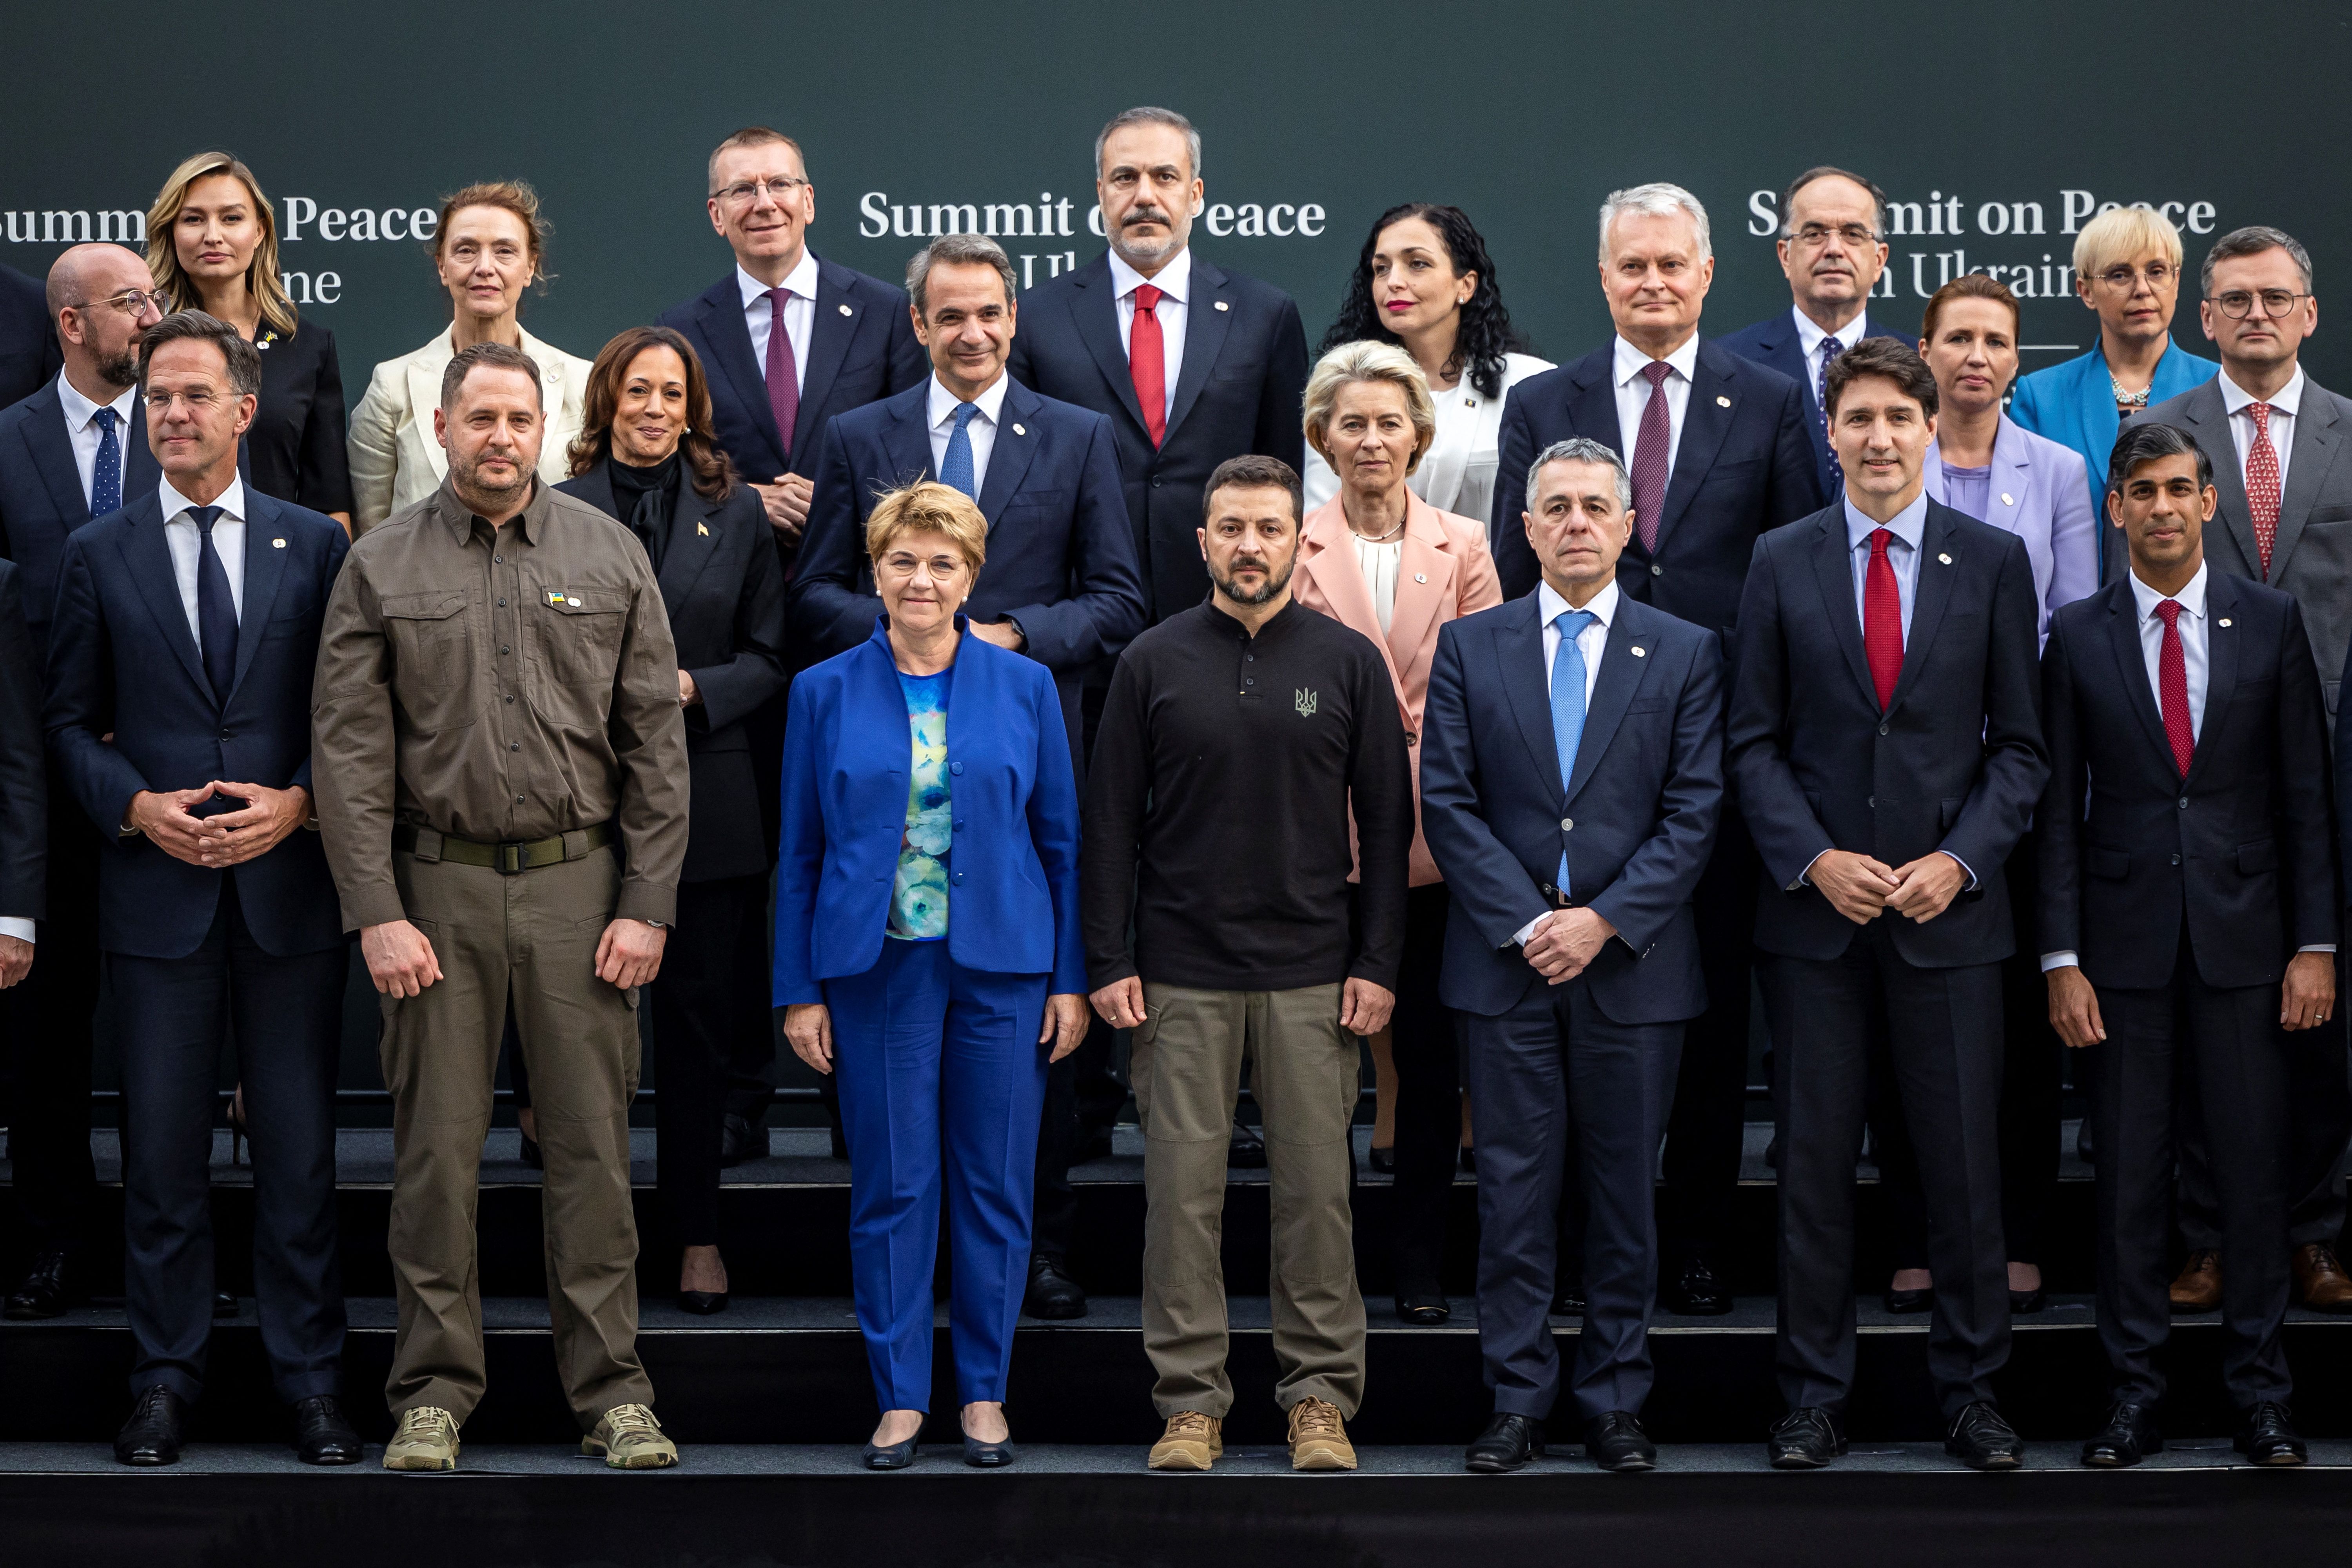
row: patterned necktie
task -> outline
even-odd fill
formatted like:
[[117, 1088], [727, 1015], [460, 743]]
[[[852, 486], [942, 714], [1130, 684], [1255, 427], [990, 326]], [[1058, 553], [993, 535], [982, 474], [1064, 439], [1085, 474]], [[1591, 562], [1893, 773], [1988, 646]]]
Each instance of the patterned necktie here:
[[1166, 398], [1164, 342], [1161, 326], [1155, 310], [1165, 291], [1145, 283], [1134, 290], [1134, 315], [1130, 329], [1129, 355], [1131, 378], [1147, 429], [1156, 448], [1163, 442], [1166, 430]]
[[1636, 530], [1645, 553], [1654, 555], [1669, 469], [1669, 453], [1672, 437], [1671, 415], [1664, 385], [1673, 368], [1664, 361], [1654, 361], [1642, 368], [1641, 374], [1649, 381], [1651, 391], [1639, 422], [1631, 474]]
[[796, 361], [785, 323], [790, 290], [780, 286], [766, 290], [772, 314], [764, 374], [768, 395], [783, 449], [789, 458], [793, 447], [800, 399]]
[[217, 700], [226, 703], [235, 682], [238, 626], [234, 597], [214, 539], [214, 527], [225, 510], [217, 505], [190, 509], [200, 531], [199, 555], [197, 565], [197, 617], [202, 663]]
[[[1553, 619], [1560, 637], [1553, 659], [1549, 696], [1563, 798], [1574, 773], [1575, 763], [1586, 716], [1587, 666], [1577, 639], [1582, 630], [1597, 623], [1597, 616], [1588, 611], [1566, 610]], [[1563, 896], [1570, 887], [1568, 859], [1563, 847], [1557, 876], [1557, 887]]]
[[1880, 707], [1886, 710], [1898, 681], [1905, 655], [1899, 585], [1887, 552], [1893, 536], [1889, 529], [1878, 528], [1869, 537], [1870, 553], [1865, 572], [1864, 636], [1866, 655]]
[[101, 432], [93, 468], [90, 495], [90, 516], [95, 519], [120, 510], [122, 504], [122, 449], [117, 431], [118, 416], [110, 406], [98, 409], [93, 416]]
[[2267, 582], [2281, 507], [2282, 484], [2279, 457], [2269, 430], [2270, 404], [2257, 402], [2249, 404], [2246, 410], [2253, 418], [2255, 434], [2246, 458], [2244, 478], [2251, 519], [2260, 557], [2263, 577]]
[[2178, 770], [2184, 778], [2189, 773], [2194, 752], [2194, 739], [2189, 705], [2183, 646], [2178, 631], [2178, 620], [2182, 607], [2177, 600], [2168, 598], [2158, 603], [2152, 612], [2163, 624], [2158, 667], [2158, 687], [2162, 721]]
[[[1836, 336], [1825, 336], [1822, 344], [1816, 387], [1816, 401], [1825, 444], [1830, 437], [1827, 383], [1830, 367], [1844, 348]], [[1843, 489], [1843, 472], [1836, 461], [1832, 447], [1831, 465], [1831, 491], [1829, 499], [1834, 503]]]
[[953, 412], [954, 426], [949, 437], [939, 478], [940, 482], [976, 500], [975, 462], [968, 427], [978, 410], [975, 403], [961, 403]]

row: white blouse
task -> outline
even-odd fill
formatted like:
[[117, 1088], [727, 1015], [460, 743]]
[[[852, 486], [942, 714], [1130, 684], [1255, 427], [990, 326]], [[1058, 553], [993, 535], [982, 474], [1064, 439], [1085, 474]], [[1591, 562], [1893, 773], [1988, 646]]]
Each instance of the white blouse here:
[[1360, 571], [1370, 594], [1382, 634], [1386, 636], [1391, 628], [1396, 595], [1398, 570], [1403, 540], [1402, 531], [1396, 538], [1381, 542], [1371, 541], [1350, 531]]
[[[1407, 484], [1412, 492], [1440, 510], [1483, 521], [1489, 517], [1496, 489], [1499, 425], [1507, 391], [1522, 380], [1556, 367], [1532, 355], [1510, 353], [1507, 355], [1500, 396], [1486, 398], [1465, 374], [1451, 389], [1432, 392], [1437, 423], [1433, 443]], [[1339, 490], [1337, 476], [1309, 442], [1302, 478], [1307, 509], [1310, 510], [1333, 498]]]

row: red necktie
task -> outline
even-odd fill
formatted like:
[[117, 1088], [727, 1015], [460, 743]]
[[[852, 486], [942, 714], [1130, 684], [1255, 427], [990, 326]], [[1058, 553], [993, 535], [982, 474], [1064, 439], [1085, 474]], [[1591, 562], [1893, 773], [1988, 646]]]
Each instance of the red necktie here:
[[1887, 552], [1892, 531], [1881, 527], [1870, 534], [1870, 554], [1865, 574], [1864, 593], [1864, 641], [1875, 690], [1882, 710], [1886, 710], [1898, 681], [1904, 657], [1904, 647], [1899, 586]]
[[2188, 699], [2184, 652], [2177, 624], [2182, 607], [2177, 600], [2167, 598], [2155, 606], [2154, 614], [2164, 623], [2158, 666], [2158, 686], [2162, 720], [2179, 772], [2185, 777], [2193, 759], [2194, 741]]
[[772, 309], [772, 323], [764, 374], [769, 397], [783, 449], [789, 458], [793, 442], [800, 395], [795, 358], [784, 320], [790, 291], [780, 286], [766, 291]]
[[1671, 414], [1664, 385], [1673, 368], [1664, 361], [1655, 361], [1643, 367], [1641, 373], [1650, 383], [1651, 392], [1641, 416], [1630, 473], [1637, 532], [1644, 552], [1654, 556], [1669, 472], [1669, 453], [1672, 437]]
[[2251, 519], [2260, 556], [2263, 577], [2267, 581], [2281, 506], [2282, 482], [2278, 454], [2269, 431], [2268, 419], [2273, 409], [2267, 403], [2249, 403], [2246, 410], [2254, 419], [2255, 435], [2247, 456], [2244, 477]]
[[1129, 339], [1129, 372], [1145, 424], [1155, 447], [1161, 444], [1166, 431], [1166, 396], [1163, 336], [1156, 308], [1165, 291], [1149, 284], [1140, 284], [1134, 291], [1134, 314]]

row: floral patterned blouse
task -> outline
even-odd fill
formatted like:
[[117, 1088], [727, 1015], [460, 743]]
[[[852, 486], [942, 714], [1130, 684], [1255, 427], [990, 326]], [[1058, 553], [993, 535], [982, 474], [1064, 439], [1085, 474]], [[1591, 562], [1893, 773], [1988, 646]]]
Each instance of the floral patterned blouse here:
[[946, 938], [949, 914], [949, 883], [946, 864], [950, 849], [952, 829], [947, 742], [947, 713], [952, 668], [931, 676], [898, 675], [907, 704], [911, 737], [911, 762], [906, 822], [887, 930], [889, 937], [927, 942]]

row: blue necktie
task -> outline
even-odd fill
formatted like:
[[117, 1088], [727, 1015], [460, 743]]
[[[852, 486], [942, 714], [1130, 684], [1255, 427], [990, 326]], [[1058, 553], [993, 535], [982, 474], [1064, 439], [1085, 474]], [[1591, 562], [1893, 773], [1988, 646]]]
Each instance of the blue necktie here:
[[[1564, 799], [1572, 775], [1586, 714], [1586, 664], [1577, 639], [1582, 630], [1597, 623], [1597, 616], [1588, 611], [1566, 610], [1553, 619], [1560, 637], [1553, 661], [1550, 684], [1550, 703]], [[1570, 887], [1568, 859], [1563, 847], [1557, 879], [1558, 890], [1565, 897]]]
[[975, 403], [961, 403], [953, 413], [954, 426], [948, 441], [940, 476], [940, 482], [976, 500], [976, 486], [974, 458], [968, 426], [978, 411]]
[[[1830, 366], [1843, 350], [1839, 338], [1826, 335], [1821, 347], [1821, 360], [1816, 387], [1817, 405], [1821, 417], [1825, 439], [1831, 435], [1828, 410], [1827, 380]], [[1843, 489], [1843, 474], [1836, 459], [1832, 446], [1830, 467], [1831, 483], [1831, 500], [1835, 500]]]
[[121, 447], [117, 433], [118, 416], [112, 408], [99, 408], [93, 416], [101, 431], [93, 468], [90, 499], [90, 515], [94, 520], [121, 509], [122, 502], [122, 468]]
[[215, 505], [190, 509], [201, 534], [197, 572], [197, 614], [202, 658], [207, 678], [218, 700], [225, 704], [234, 685], [238, 632], [235, 603], [223, 563], [214, 543], [213, 530], [224, 509]]

